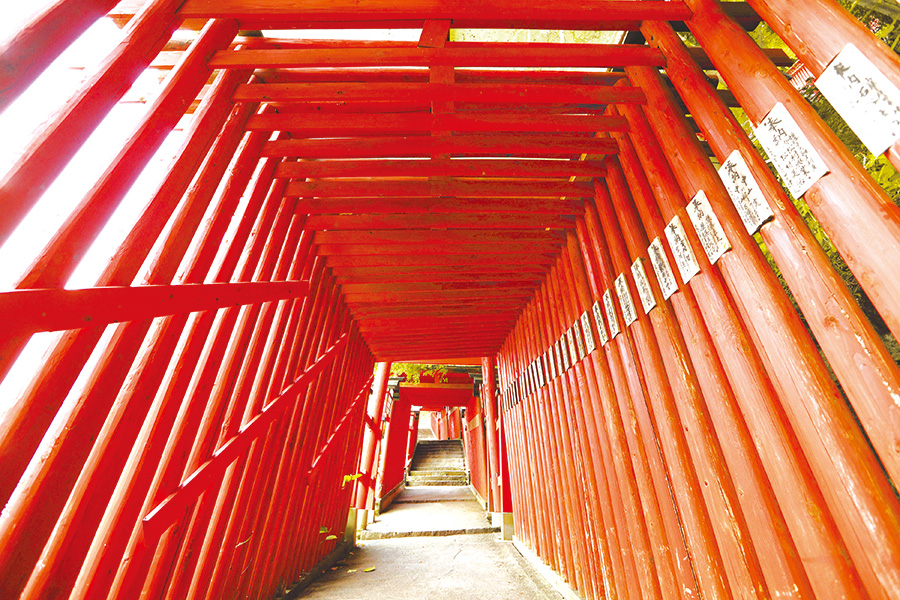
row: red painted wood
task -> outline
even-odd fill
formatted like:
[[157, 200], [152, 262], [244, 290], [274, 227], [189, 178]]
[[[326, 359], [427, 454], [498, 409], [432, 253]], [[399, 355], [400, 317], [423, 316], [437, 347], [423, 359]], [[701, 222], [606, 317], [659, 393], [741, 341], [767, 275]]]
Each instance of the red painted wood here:
[[490, 480], [490, 486], [492, 501], [491, 508], [492, 512], [502, 512], [500, 493], [500, 463], [499, 440], [497, 434], [497, 419], [495, 375], [494, 361], [492, 357], [483, 357], [482, 362], [482, 374], [484, 382], [482, 402], [485, 418], [484, 425], [487, 444], [487, 451]]
[[310, 217], [307, 226], [312, 230], [346, 231], [395, 230], [433, 230], [450, 228], [468, 230], [522, 229], [545, 230], [549, 228], [560, 229], [570, 226], [574, 223], [573, 217], [544, 215], [472, 214], [396, 215], [359, 214], [355, 215], [333, 215]]
[[442, 270], [446, 268], [465, 271], [470, 268], [476, 270], [488, 264], [503, 268], [508, 265], [515, 265], [516, 270], [541, 267], [550, 263], [551, 254], [525, 254], [507, 253], [492, 255], [490, 263], [486, 263], [482, 257], [475, 254], [441, 255], [434, 256], [410, 254], [397, 256], [327, 256], [327, 262], [338, 273], [343, 272], [347, 266], [353, 269], [365, 269], [378, 272], [384, 272], [383, 267], [390, 267], [398, 273], [405, 270], [418, 271], [423, 269]]
[[[442, 176], [495, 177], [526, 177], [530, 178], [579, 176], [600, 177], [606, 175], [606, 167], [602, 161], [472, 159], [434, 159], [430, 160], [348, 160], [314, 161], [283, 163], [277, 172], [278, 177], [301, 178], [389, 177]], [[584, 130], [598, 131], [602, 128], [588, 127]], [[436, 129], [445, 129], [440, 125]]]
[[79, 290], [18, 290], [0, 294], [0, 318], [5, 318], [17, 332], [55, 331], [145, 319], [178, 314], [292, 298], [305, 294], [309, 282], [294, 281], [290, 282], [253, 282], [229, 284], [156, 285], [152, 286], [91, 288]]
[[116, 5], [115, 0], [94, 0], [87, 2], [79, 2], [71, 0], [58, 0], [52, 5], [47, 7], [34, 17], [0, 46], [0, 109], [0, 113], [10, 104], [73, 42], [87, 29]]
[[[665, 138], [659, 140], [671, 156], [674, 141], [684, 154], [672, 157], [673, 170], [684, 193], [691, 196], [698, 189], [705, 189], [734, 248], [719, 261], [718, 266], [729, 287], [740, 297], [749, 332], [758, 346], [766, 349], [761, 356], [782, 398], [785, 411], [809, 460], [864, 581], [873, 595], [889, 597], [900, 592], [900, 545], [879, 543], [881, 552], [877, 557], [863, 547], [870, 545], [862, 539], [880, 539], [888, 531], [895, 531], [900, 542], [900, 504], [852, 413], [844, 403], [809, 335], [755, 243], [749, 237], [719, 178], [708, 162], [700, 169], [699, 149], [695, 150], [686, 140], [697, 139], [675, 120], [672, 105], [664, 99], [662, 87], [647, 80], [649, 74], [639, 69], [634, 75], [657, 100], [648, 112], [652, 116], [664, 114], [668, 124]], [[897, 578], [893, 583], [883, 580], [884, 568], [895, 571]], [[838, 492], [853, 489], [853, 493]]]
[[[707, 410], [714, 424], [723, 453], [736, 486], [746, 492], [739, 497], [749, 525], [755, 548], [767, 548], [766, 552], [756, 554], [764, 571], [769, 590], [789, 590], [799, 597], [812, 597], [813, 593], [794, 544], [756, 450], [710, 336], [695, 304], [688, 304], [684, 292], [672, 298], [672, 306], [664, 302], [655, 277], [647, 275], [657, 304], [649, 316], [655, 328], [670, 328], [673, 335], [684, 335], [677, 330], [681, 319], [683, 330], [692, 334], [683, 338], [705, 397]], [[631, 256], [640, 257], [647, 272], [652, 268], [647, 253], [648, 242], [632, 201], [624, 175], [618, 165], [613, 165], [606, 180], [615, 212]], [[650, 194], [650, 190], [642, 186], [637, 193]]]
[[[824, 230], [845, 259], [849, 267], [895, 336], [900, 336], [900, 311], [895, 300], [900, 294], [900, 283], [895, 276], [898, 266], [892, 257], [900, 257], [900, 210], [802, 97], [777, 70], [762, 59], [754, 42], [719, 10], [717, 4], [703, 0], [690, 0], [695, 12], [692, 29], [700, 42], [709, 49], [719, 71], [753, 123], [759, 123], [776, 102], [783, 102], [830, 169], [830, 175], [821, 179], [805, 194], [804, 198]], [[749, 76], [743, 66], [750, 63], [758, 65], [754, 70], [759, 76]], [[727, 50], [729, 61], [720, 60], [720, 53]]]
[[[261, 69], [256, 72], [263, 82], [276, 84], [282, 83], [329, 82], [384, 82], [425, 83], [429, 82], [429, 69], [420, 67], [395, 68], [379, 67], [375, 68], [353, 68], [343, 69], [333, 68]], [[524, 81], [536, 84], [555, 83], [573, 85], [611, 85], [624, 78], [623, 73], [590, 71], [514, 70], [465, 69], [453, 72], [455, 83], [463, 84], [480, 83], [520, 83]], [[310, 41], [296, 40], [279, 40], [268, 42], [274, 47], [291, 47], [284, 45], [297, 43], [305, 45]], [[398, 102], [411, 102], [416, 103], [416, 99], [406, 99]], [[317, 39], [314, 43], [325, 44], [329, 42]], [[427, 106], [427, 103], [418, 102], [416, 106]], [[248, 40], [246, 45], [250, 48], [252, 43]]]
[[628, 65], [664, 67], [664, 61], [659, 51], [645, 46], [629, 46], [597, 44], [479, 43], [466, 43], [440, 48], [361, 48], [311, 49], [253, 49], [219, 52], [209, 61], [212, 68], [249, 68], [339, 67], [392, 66], [517, 67], [620, 67]]
[[518, 289], [527, 287], [531, 284], [538, 285], [537, 279], [531, 280], [460, 282], [417, 282], [401, 283], [397, 282], [387, 283], [350, 283], [342, 285], [342, 290], [345, 295], [387, 292], [397, 292], [414, 294], [418, 292], [431, 292], [481, 290], [496, 290], [508, 288]]
[[305, 198], [298, 200], [298, 209], [309, 215], [328, 214], [366, 214], [377, 213], [383, 215], [436, 214], [506, 214], [557, 215], [572, 214], [577, 215], [583, 213], [583, 201], [579, 198], [463, 198], [451, 197], [429, 198], [377, 198]]
[[485, 283], [501, 281], [528, 281], [537, 280], [542, 272], [542, 269], [530, 269], [523, 272], [513, 271], [511, 266], [509, 271], [477, 272], [446, 272], [439, 269], [426, 273], [410, 273], [398, 274], [394, 271], [387, 273], [381, 272], [377, 275], [354, 275], [346, 276], [336, 272], [338, 285], [355, 284], [381, 284], [404, 283], [461, 283], [472, 282]]
[[900, 442], [900, 410], [892, 396], [900, 387], [900, 371], [880, 339], [781, 187], [732, 115], [718, 102], [708, 101], [702, 90], [709, 84], [697, 77], [698, 71], [678, 52], [681, 45], [672, 32], [657, 26], [647, 28], [669, 56], [669, 72], [677, 68], [676, 89], [691, 106], [691, 113], [721, 162], [734, 150], [740, 150], [777, 217], [762, 228], [761, 235], [781, 271], [817, 340], [850, 400], [885, 468], [895, 481], [900, 479], [900, 457], [894, 450]]
[[441, 197], [445, 196], [488, 197], [523, 197], [540, 196], [549, 197], [572, 196], [579, 197], [588, 196], [593, 192], [581, 184], [571, 184], [567, 182], [536, 180], [529, 181], [513, 180], [490, 181], [457, 179], [445, 180], [403, 180], [339, 181], [323, 180], [308, 182], [291, 182], [284, 193], [289, 197], [395, 197]]
[[230, 0], [226, 1], [190, 0], [181, 9], [182, 17], [209, 18], [224, 15], [250, 20], [261, 18], [298, 22], [314, 22], [318, 28], [322, 22], [355, 22], [397, 20], [423, 21], [427, 19], [451, 19], [456, 27], [499, 26], [492, 23], [506, 23], [505, 28], [545, 21], [555, 24], [567, 22], [569, 28], [575, 27], [591, 29], [607, 21], [638, 21], [648, 18], [664, 20], [683, 20], [691, 17], [683, 2], [668, 2], [661, 6], [647, 2], [623, 1], [583, 2], [565, 7], [545, 1], [524, 7], [508, 0], [493, 0], [475, 7], [463, 1], [441, 2], [436, 0], [396, 3], [383, 0], [367, 0], [363, 3], [345, 0], [308, 3], [300, 7], [284, 0]]
[[312, 378], [334, 360], [346, 343], [346, 337], [344, 335], [324, 353], [275, 399], [265, 405], [262, 411], [238, 429], [234, 435], [219, 446], [212, 456], [183, 481], [176, 491], [171, 494], [146, 515], [142, 521], [145, 539], [149, 542], [155, 541], [183, 510], [192, 503], [222, 475], [231, 463], [248, 450], [250, 445], [297, 397], [304, 390]]
[[[381, 419], [385, 400], [387, 380], [390, 374], [391, 362], [382, 362], [377, 365], [375, 382], [366, 413], [374, 422], [365, 431], [365, 436], [359, 462], [359, 472], [371, 474], [374, 466], [376, 437], [380, 438]], [[357, 509], [366, 509], [365, 500], [368, 491], [366, 487], [357, 479], [355, 495], [355, 505]]]
[[401, 231], [389, 230], [370, 230], [362, 232], [352, 231], [318, 231], [315, 235], [315, 243], [321, 245], [352, 245], [367, 243], [375, 245], [384, 244], [408, 245], [412, 247], [422, 244], [475, 244], [482, 245], [516, 243], [529, 243], [540, 244], [562, 239], [562, 233], [553, 231], [545, 232], [529, 230], [506, 230], [499, 229], [487, 232], [470, 230], [450, 230], [446, 231], [426, 230]]
[[[789, 2], [770, 0], [763, 2], [752, 0], [749, 4], [758, 12], [812, 73], [816, 77], [820, 75], [831, 61], [847, 43], [851, 43], [864, 53], [894, 85], [900, 86], [900, 60], [892, 50], [837, 2], [826, 0], [817, 0], [804, 7], [802, 14]], [[886, 154], [896, 169], [900, 163], [896, 142]]]
[[[398, 97], [420, 98], [432, 101], [446, 101], [528, 105], [551, 104], [643, 103], [645, 99], [639, 88], [618, 86], [549, 84], [473, 83], [465, 84], [457, 83], [433, 82], [429, 83], [314, 83], [251, 84], [240, 86], [232, 97], [237, 101], [302, 102], [384, 102], [394, 100]], [[499, 118], [493, 123], [485, 118], [434, 115], [426, 121], [463, 131], [467, 129], [508, 126], [523, 127], [521, 120], [517, 123], [514, 116]], [[261, 119], [252, 123], [251, 127], [266, 127], [272, 129], [290, 129], [314, 126], [292, 117]], [[568, 128], [578, 125], [577, 131], [583, 131], [584, 125], [577, 119], [569, 119]], [[416, 120], [407, 119], [406, 123], [416, 128]], [[344, 123], [353, 124], [352, 120], [345, 114]], [[394, 126], [402, 129], [404, 121], [398, 119], [400, 125]], [[560, 123], [566, 124], [566, 119], [559, 119]], [[274, 51], [245, 51], [250, 52], [278, 52]], [[323, 116], [316, 121], [324, 122]], [[335, 116], [337, 123], [342, 122]]]
[[334, 158], [429, 157], [433, 154], [521, 156], [549, 156], [590, 154], [594, 155], [614, 153], [617, 148], [604, 138], [574, 138], [561, 136], [493, 135], [462, 134], [448, 139], [434, 139], [423, 136], [377, 137], [349, 140], [343, 139], [300, 139], [269, 142], [263, 150], [263, 156], [276, 156]]
[[[183, 433], [182, 424], [201, 419], [203, 404], [194, 403], [186, 414], [176, 418], [177, 400], [185, 397], [192, 373], [192, 369], [179, 369], [163, 383], [163, 401], [170, 410], [161, 410], [155, 435], [145, 443], [140, 463], [141, 467], [134, 475], [130, 487], [114, 497], [114, 509], [105, 517], [86, 561], [86, 568], [74, 588], [87, 598], [96, 593], [105, 593], [115, 575], [115, 570], [122, 555], [129, 556], [125, 549], [129, 543], [128, 533], [134, 523], [139, 522], [141, 506], [152, 483], [157, 464], [166, 464], [166, 451], [176, 451], [179, 445], [192, 443], [192, 436]], [[231, 247], [216, 275], [216, 280], [227, 279], [234, 270], [264, 199], [265, 192], [274, 169], [274, 160], [268, 166], [264, 166], [239, 226], [235, 233]], [[180, 356], [184, 364], [196, 364], [207, 336], [213, 327], [215, 315], [207, 312], [190, 330], [190, 342]], [[260, 251], [249, 250], [247, 262], [239, 276], [250, 277]], [[173, 430], [182, 432], [174, 446], [166, 447], [168, 432]], [[223, 316], [223, 323], [227, 323], [228, 318], [236, 319], [238, 311], [230, 308]]]
[[[816, 540], [813, 546], [820, 550], [831, 549], [816, 566], [825, 573], [821, 575], [810, 575], [810, 581], [818, 579], [833, 581], [831, 590], [843, 589], [836, 594], [853, 594], [861, 585], [844, 549], [835, 551], [843, 545], [832, 518], [780, 405], [780, 401], [755, 351], [747, 352], [754, 347], [717, 271], [707, 267], [679, 292], [689, 300], [695, 297], [702, 318], [710, 332], [731, 331], [733, 336], [711, 335], [754, 439], [767, 439], [767, 444], [756, 444], [786, 519], [793, 531], [804, 532], [794, 536], [802, 557], [804, 545]], [[635, 114], [630, 120], [636, 144], [632, 145], [628, 138], [621, 139], [623, 167], [631, 188], [637, 190], [639, 179], [659, 199], [668, 197], [679, 198], [681, 193], [643, 115]], [[648, 236], [664, 238], [665, 221], [650, 196], [634, 197]], [[692, 230], [688, 229], [696, 255], [702, 266], [706, 258]], [[801, 506], [818, 506], [813, 519], [810, 512]], [[648, 181], [645, 172], [653, 172], [656, 176]], [[669, 264], [676, 264], [670, 255]]]
[[177, 27], [178, 21], [174, 13], [179, 3], [175, 0], [159, 0], [147, 6], [135, 20], [125, 40], [104, 62], [97, 71], [50, 121], [45, 124], [31, 142], [13, 169], [0, 180], [0, 214], [0, 242], [6, 241], [12, 232], [112, 107], [129, 88], [139, 74], [162, 47]]

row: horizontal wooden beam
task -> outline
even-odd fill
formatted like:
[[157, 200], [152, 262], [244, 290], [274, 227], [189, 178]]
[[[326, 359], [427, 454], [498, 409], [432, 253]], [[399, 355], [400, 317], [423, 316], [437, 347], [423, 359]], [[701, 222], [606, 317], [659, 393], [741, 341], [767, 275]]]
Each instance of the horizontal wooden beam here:
[[[428, 83], [430, 79], [429, 68], [394, 68], [381, 67], [352, 69], [324, 68], [258, 69], [255, 73], [258, 79], [265, 83], [320, 83], [337, 82]], [[526, 70], [505, 70], [465, 69], [454, 72], [454, 82], [458, 84], [522, 83], [576, 85], [613, 85], [627, 76], [621, 72]]]
[[309, 0], [301, 3], [293, 0], [186, 0], [179, 12], [183, 18], [234, 18], [244, 20], [276, 20], [288, 22], [296, 21], [301, 24], [344, 23], [349, 27], [354, 23], [378, 22], [379, 27], [386, 21], [413, 21], [417, 27], [425, 20], [451, 20], [454, 27], [495, 27], [514, 28], [537, 27], [544, 28], [607, 29], [612, 23], [615, 31], [621, 29], [622, 23], [649, 19], [669, 21], [690, 20], [691, 12], [683, 2], [671, 0], [666, 2], [627, 0], [578, 0], [564, 4], [547, 0], [524, 3], [511, 0], [487, 0], [475, 3], [464, 0]]
[[263, 157], [340, 158], [373, 158], [430, 157], [436, 154], [457, 155], [510, 156], [606, 155], [618, 153], [618, 147], [613, 139], [578, 136], [510, 134], [487, 135], [471, 134], [461, 134], [444, 137], [418, 136], [397, 136], [354, 138], [274, 140], [266, 143], [262, 151]]
[[126, 287], [100, 287], [73, 290], [59, 289], [23, 289], [0, 293], [0, 320], [3, 324], [4, 335], [26, 335], [43, 331], [61, 331], [201, 311], [300, 297], [307, 294], [308, 281], [288, 281], [284, 282], [263, 282], [161, 285]]
[[483, 290], [494, 291], [510, 289], [519, 290], [539, 286], [540, 280], [514, 280], [512, 281], [424, 282], [361, 283], [349, 283], [341, 286], [344, 293], [348, 295], [353, 294], [374, 293], [388, 293], [392, 294], [407, 293], [413, 295], [424, 292], [449, 291], [468, 291]]
[[442, 179], [432, 180], [423, 179], [419, 180], [362, 180], [356, 181], [340, 180], [294, 181], [285, 188], [285, 196], [292, 197], [493, 197], [592, 197], [594, 193], [594, 186], [583, 183], [572, 183], [565, 180], [496, 180], [490, 181], [463, 179]]
[[418, 292], [367, 292], [344, 294], [345, 301], [349, 304], [355, 304], [376, 303], [382, 305], [397, 304], [402, 305], [415, 304], [422, 301], [449, 302], [455, 302], [461, 299], [484, 300], [499, 298], [517, 299], [529, 297], [533, 292], [533, 286], [506, 288], [499, 290], [453, 290]]
[[509, 281], [533, 281], [540, 278], [543, 272], [537, 270], [533, 271], [519, 272], [510, 271], [477, 273], [449, 273], [441, 271], [430, 273], [399, 274], [394, 272], [384, 271], [377, 275], [355, 276], [344, 276], [337, 273], [337, 283], [343, 286], [349, 284], [396, 284], [424, 282], [486, 282]]
[[[411, 245], [450, 244], [464, 245], [469, 244], [485, 245], [489, 244], [532, 243], [539, 244], [564, 240], [565, 236], [564, 232], [524, 230], [507, 230], [498, 229], [487, 231], [459, 230], [434, 231], [428, 230], [399, 231], [389, 230], [350, 231], [320, 231], [315, 233], [314, 244], [356, 244], [367, 243], [375, 245], [384, 244]], [[467, 247], [460, 250], [465, 253]]]
[[646, 46], [605, 44], [484, 43], [463, 42], [440, 48], [346, 48], [324, 49], [247, 49], [218, 51], [209, 62], [212, 68], [240, 69], [255, 68], [402, 66], [503, 67], [585, 67], [594, 68], [634, 66], [665, 67], [665, 59], [659, 50]]
[[228, 466], [248, 449], [251, 443], [267, 431], [268, 426], [305, 391], [307, 386], [319, 372], [332, 363], [346, 344], [348, 334], [344, 334], [276, 398], [269, 403], [254, 417], [218, 448], [212, 456], [182, 482], [180, 486], [149, 512], [142, 522], [144, 535], [147, 540], [155, 542], [180, 514], [194, 503], [205, 490], [223, 476]]
[[301, 199], [297, 202], [296, 211], [301, 214], [317, 215], [330, 214], [369, 214], [376, 213], [384, 215], [441, 214], [507, 214], [580, 215], [584, 214], [584, 204], [582, 198], [499, 198], [495, 197], [467, 198], [450, 197], [428, 198], [343, 198], [325, 198]]
[[361, 319], [357, 321], [361, 331], [368, 331], [394, 328], [407, 329], [443, 327], [467, 326], [477, 327], [514, 322], [518, 315], [510, 314], [503, 317], [493, 318], [489, 320], [475, 319], [464, 317], [444, 316], [425, 319], [418, 317], [376, 318]]
[[505, 294], [497, 295], [489, 294], [481, 295], [475, 298], [454, 298], [442, 297], [426, 298], [418, 297], [413, 305], [403, 301], [388, 301], [383, 298], [374, 301], [362, 300], [356, 300], [350, 308], [355, 314], [372, 313], [371, 308], [386, 312], [392, 308], [426, 313], [428, 309], [435, 309], [435, 312], [444, 310], [448, 308], [475, 307], [491, 310], [500, 307], [518, 307], [525, 301], [531, 298], [533, 294], [529, 291], [528, 298]]
[[562, 242], [536, 242], [532, 243], [522, 242], [472, 244], [444, 243], [433, 243], [424, 245], [387, 243], [383, 244], [363, 243], [342, 243], [334, 244], [328, 243], [318, 244], [318, 254], [322, 256], [347, 255], [364, 256], [389, 255], [467, 255], [472, 254], [485, 256], [478, 257], [482, 261], [492, 260], [494, 254], [527, 254], [531, 255], [556, 254]]
[[429, 159], [425, 160], [331, 160], [292, 162], [281, 162], [276, 171], [275, 177], [293, 178], [402, 177], [421, 177], [444, 176], [469, 177], [567, 177], [571, 176], [602, 177], [606, 175], [606, 164], [602, 161], [511, 159]]
[[547, 229], [574, 228], [574, 217], [547, 215], [470, 214], [398, 215], [364, 214], [362, 215], [329, 215], [308, 217], [304, 226], [310, 230], [352, 230], [395, 229], [399, 230], [452, 228], [490, 230], [495, 229]]
[[327, 256], [326, 265], [334, 268], [336, 272], [338, 268], [346, 267], [363, 268], [391, 269], [398, 268], [403, 269], [445, 267], [465, 269], [471, 266], [492, 265], [524, 265], [538, 267], [549, 265], [555, 259], [555, 253], [542, 254], [530, 252], [514, 253], [493, 253], [488, 262], [482, 255], [471, 253], [460, 253], [449, 255], [424, 254], [420, 255], [409, 254], [401, 255], [393, 255]]
[[[525, 105], [540, 104], [583, 104], [642, 103], [646, 101], [642, 91], [637, 87], [614, 86], [511, 83], [485, 84], [407, 83], [302, 83], [268, 84], [243, 84], [234, 94], [233, 99], [240, 102], [385, 102], [405, 97], [431, 101], [476, 102]], [[452, 117], [443, 117], [449, 126], [473, 127], [464, 120], [458, 120]], [[250, 128], [258, 128], [259, 117], [250, 121]]]

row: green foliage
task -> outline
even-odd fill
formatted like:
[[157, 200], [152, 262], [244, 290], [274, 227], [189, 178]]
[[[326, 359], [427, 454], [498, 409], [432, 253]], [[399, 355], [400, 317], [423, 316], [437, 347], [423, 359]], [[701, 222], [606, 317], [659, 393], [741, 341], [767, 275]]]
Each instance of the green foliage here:
[[393, 363], [391, 367], [391, 376], [399, 376], [405, 374], [407, 382], [414, 383], [419, 383], [422, 375], [433, 376], [436, 382], [442, 381], [448, 370], [444, 365], [425, 364], [413, 363]]

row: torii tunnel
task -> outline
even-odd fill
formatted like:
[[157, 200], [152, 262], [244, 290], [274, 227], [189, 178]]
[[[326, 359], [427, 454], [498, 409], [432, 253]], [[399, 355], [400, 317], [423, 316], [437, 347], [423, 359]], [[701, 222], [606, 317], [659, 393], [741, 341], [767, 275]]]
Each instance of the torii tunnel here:
[[[480, 0], [54, 0], [0, 46], [0, 111], [20, 110], [63, 52], [98, 22], [115, 22], [119, 38], [29, 136], [0, 135], [3, 144], [23, 148], [0, 182], [0, 236], [4, 268], [15, 272], [0, 296], [0, 598], [275, 598], [339, 545], [351, 509], [370, 510], [390, 363], [464, 360], [483, 366], [484, 478], [491, 510], [511, 514], [515, 536], [584, 599], [900, 598], [900, 352], [900, 208], [811, 104], [809, 89], [823, 95], [876, 159], [900, 167], [900, 60], [892, 49], [835, 0]], [[141, 77], [163, 81], [115, 146], [90, 154], [101, 164], [86, 191], [53, 187]], [[748, 33], [764, 21], [786, 46], [763, 48]], [[97, 266], [88, 283], [72, 283], [90, 255]], [[149, 185], [143, 175], [162, 154], [168, 164]], [[799, 69], [814, 82], [803, 94], [790, 78]], [[43, 238], [22, 228], [35, 221], [54, 224]], [[105, 239], [114, 217], [129, 209], [125, 227]], [[507, 42], [477, 36], [497, 29], [517, 32]], [[384, 31], [413, 30], [412, 42], [384, 36]], [[540, 42], [521, 41], [537, 30], [552, 32]]]

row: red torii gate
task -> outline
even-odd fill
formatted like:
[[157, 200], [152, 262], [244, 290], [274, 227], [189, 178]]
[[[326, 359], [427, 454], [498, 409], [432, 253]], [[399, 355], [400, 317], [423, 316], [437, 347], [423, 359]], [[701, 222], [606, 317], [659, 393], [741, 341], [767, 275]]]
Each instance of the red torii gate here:
[[[491, 357], [497, 363], [502, 435], [491, 447], [491, 470], [507, 455], [516, 535], [587, 598], [849, 597], [896, 598], [900, 591], [900, 410], [900, 368], [729, 108], [740, 107], [762, 134], [768, 123], [790, 139], [795, 164], [812, 149], [822, 168], [798, 184], [790, 172], [779, 173], [808, 206], [893, 334], [900, 335], [900, 210], [779, 71], [786, 56], [759, 48], [745, 32], [762, 17], [819, 77], [852, 42], [866, 60], [841, 66], [859, 70], [884, 113], [888, 130], [900, 77], [899, 58], [832, 0], [750, 0], [749, 6], [712, 0], [513, 2], [334, 0], [152, 0], [121, 5], [107, 0], [58, 0], [0, 48], [0, 110], [5, 109], [92, 23], [108, 13], [126, 28], [123, 40], [60, 111], [48, 119], [0, 183], [0, 242], [6, 241], [130, 85], [147, 67], [170, 70], [165, 86], [111, 164], [37, 256], [25, 256], [16, 289], [1, 292], [0, 377], [9, 373], [35, 331], [62, 331], [21, 395], [9, 401], [0, 429], [0, 597], [271, 597], [334, 549], [346, 520], [373, 364], [411, 355]], [[64, 290], [67, 280], [166, 136], [186, 113], [193, 115], [186, 142], [92, 289]], [[489, 27], [642, 32], [646, 45], [449, 42], [450, 29]], [[284, 40], [244, 34], [281, 29], [422, 28], [418, 43]], [[732, 201], [735, 181], [717, 175], [695, 128], [714, 156], [747, 184], [737, 207]], [[753, 238], [758, 231], [805, 318], [808, 331]], [[715, 69], [730, 93], [716, 92], [702, 70]], [[171, 38], [178, 28], [200, 31], [190, 44]], [[690, 30], [700, 47], [685, 48], [678, 30]], [[899, 165], [895, 138], [886, 157]]]

